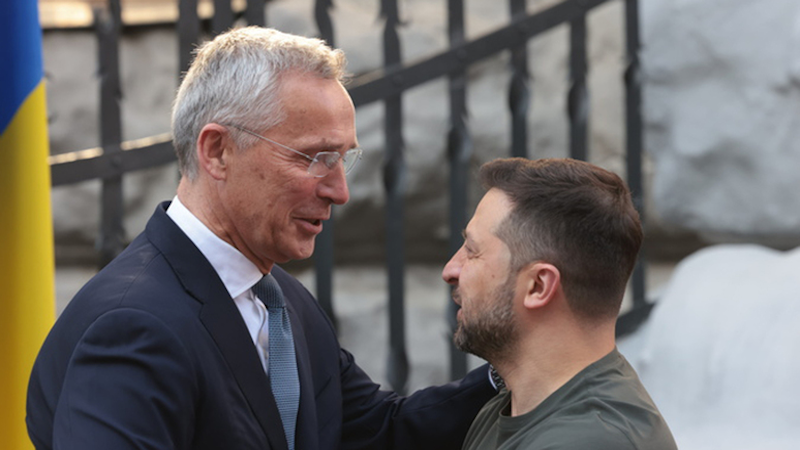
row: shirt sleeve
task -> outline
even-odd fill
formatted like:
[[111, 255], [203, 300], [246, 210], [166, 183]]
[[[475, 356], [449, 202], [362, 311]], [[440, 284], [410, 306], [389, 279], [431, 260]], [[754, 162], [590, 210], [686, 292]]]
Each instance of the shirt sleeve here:
[[488, 365], [482, 366], [472, 371], [463, 379], [440, 386], [423, 389], [407, 397], [403, 397], [391, 392], [382, 390], [357, 366], [349, 353], [342, 350], [341, 360], [343, 395], [343, 422], [342, 449], [383, 449], [456, 450], [460, 449], [470, 425], [481, 407], [497, 393], [487, 377]]

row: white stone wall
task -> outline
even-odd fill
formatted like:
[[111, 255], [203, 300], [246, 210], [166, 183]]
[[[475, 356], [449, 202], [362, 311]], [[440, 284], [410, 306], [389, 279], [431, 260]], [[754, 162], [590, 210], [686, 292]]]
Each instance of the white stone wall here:
[[[445, 259], [448, 215], [446, 140], [449, 120], [447, 82], [440, 80], [413, 89], [404, 96], [406, 159], [408, 174], [406, 234], [410, 258]], [[98, 146], [96, 56], [96, 45], [90, 32], [46, 32], [45, 37], [45, 64], [49, 79], [52, 152], [56, 153]], [[133, 139], [169, 131], [169, 107], [177, 84], [177, 43], [169, 29], [149, 29], [125, 33], [121, 50], [123, 92], [122, 105], [124, 139]], [[623, 86], [622, 9], [617, 1], [596, 10], [589, 18], [590, 31], [592, 132], [592, 160], [618, 171], [623, 170]], [[383, 253], [385, 215], [382, 177], [383, 105], [374, 103], [358, 110], [359, 139], [367, 151], [361, 165], [351, 177], [351, 202], [337, 211], [336, 237], [349, 259], [374, 258]], [[565, 100], [568, 87], [568, 30], [564, 25], [529, 43], [533, 91], [529, 125], [531, 157], [567, 156], [568, 132]], [[507, 54], [501, 54], [473, 67], [469, 73], [468, 104], [474, 143], [473, 168], [490, 159], [509, 154], [510, 124], [507, 102], [509, 76]], [[383, 26], [376, 1], [341, 0], [332, 11], [337, 44], [348, 52], [349, 70], [355, 75], [378, 68], [382, 63], [381, 43]], [[57, 238], [63, 256], [78, 247], [78, 255], [90, 254], [97, 231], [99, 181], [54, 189], [54, 210]], [[446, 2], [408, 0], [400, 4], [405, 26], [400, 30], [404, 60], [414, 61], [447, 48]], [[125, 177], [126, 229], [129, 238], [139, 232], [158, 201], [172, 197], [176, 181], [174, 166]], [[286, 31], [314, 36], [316, 29], [311, 13], [313, 1], [271, 1], [267, 11], [268, 23]], [[478, 37], [508, 23], [508, 8], [491, 0], [466, 2], [468, 37]], [[545, 7], [554, 1], [529, 2], [529, 9]], [[476, 202], [482, 190], [472, 185], [472, 204]]]
[[800, 197], [797, 193], [800, 164], [800, 3], [794, 0], [769, 0], [683, 1], [642, 1], [642, 24], [645, 110], [647, 147], [655, 162], [652, 194], [656, 211], [665, 223], [698, 232], [714, 241], [753, 240], [781, 246], [793, 246], [800, 242]]
[[[800, 197], [794, 193], [800, 156], [795, 142], [799, 136], [800, 42], [799, 4], [793, 0], [663, 1], [641, 1], [642, 57], [644, 92], [646, 202], [648, 235], [664, 238], [663, 230], [696, 233], [711, 241], [747, 240], [789, 246], [800, 242]], [[439, 80], [416, 88], [404, 94], [406, 161], [408, 168], [406, 240], [410, 258], [443, 259], [446, 251], [448, 213], [446, 140], [449, 118], [446, 80]], [[98, 146], [96, 46], [92, 32], [45, 32], [45, 65], [51, 121], [51, 149], [56, 153]], [[589, 15], [590, 160], [624, 175], [624, 2], [612, 0]], [[169, 131], [170, 106], [177, 83], [177, 43], [170, 27], [131, 30], [125, 34], [120, 52], [123, 82], [122, 114], [124, 139], [134, 139]], [[363, 163], [351, 176], [352, 201], [337, 211], [336, 239], [350, 260], [379, 257], [383, 251], [385, 220], [382, 176], [383, 108], [379, 102], [359, 109], [357, 116], [359, 139], [366, 150]], [[561, 26], [529, 42], [532, 97], [528, 129], [530, 157], [568, 156], [568, 121], [565, 102], [568, 86], [568, 27]], [[497, 55], [469, 69], [468, 100], [470, 125], [474, 144], [473, 169], [488, 159], [509, 155], [510, 121], [507, 104], [508, 54]], [[356, 75], [380, 67], [382, 28], [377, 1], [339, 0], [332, 11], [337, 45], [348, 53], [350, 71]], [[78, 255], [91, 254], [98, 223], [99, 181], [53, 190], [55, 225], [61, 257], [78, 248]], [[446, 1], [408, 0], [400, 2], [403, 59], [414, 61], [447, 48]], [[173, 165], [125, 177], [126, 228], [129, 239], [141, 230], [157, 202], [173, 196], [178, 171]], [[267, 23], [289, 32], [314, 35], [313, 0], [279, 0], [268, 3]], [[475, 0], [466, 2], [468, 37], [477, 38], [508, 23], [508, 5], [494, 0]], [[550, 5], [554, 0], [528, 1], [530, 11]], [[472, 185], [471, 204], [480, 197], [480, 187]]]
[[800, 376], [800, 331], [796, 324], [800, 311], [800, 248], [783, 252], [755, 245], [729, 245], [707, 248], [687, 258], [678, 265], [645, 326], [634, 335], [621, 342], [619, 347], [639, 373], [641, 379], [671, 427], [679, 448], [683, 450], [750, 450], [794, 450], [800, 447], [800, 388], [797, 381]]
[[[100, 145], [99, 122], [99, 88], [96, 38], [90, 31], [49, 31], [43, 35], [51, 153], [55, 154], [95, 147]], [[121, 100], [123, 140], [131, 140], [169, 132], [171, 103], [177, 86], [177, 43], [173, 33], [167, 29], [149, 29], [125, 34], [120, 50], [120, 68], [123, 96]], [[100, 181], [92, 180], [73, 185], [56, 187], [52, 191], [52, 199], [57, 259], [70, 261], [74, 260], [85, 261], [94, 259], [94, 242], [97, 237], [99, 226]], [[159, 201], [173, 198], [178, 179], [176, 163], [163, 167], [132, 173], [124, 177], [123, 188], [126, 230], [129, 239], [139, 233]]]

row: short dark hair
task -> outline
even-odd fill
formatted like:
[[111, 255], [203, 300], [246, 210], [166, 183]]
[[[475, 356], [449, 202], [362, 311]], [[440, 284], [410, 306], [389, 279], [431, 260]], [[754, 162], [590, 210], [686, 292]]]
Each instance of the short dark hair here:
[[578, 315], [590, 319], [614, 317], [618, 314], [627, 283], [636, 261], [643, 238], [643, 233], [638, 213], [634, 207], [629, 189], [619, 176], [595, 165], [572, 159], [538, 159], [509, 158], [490, 161], [480, 168], [480, 179], [487, 189], [496, 188], [505, 193], [511, 202], [513, 208], [494, 233], [511, 249], [511, 268], [514, 274], [534, 261], [546, 261], [560, 270], [562, 286], [570, 308]]

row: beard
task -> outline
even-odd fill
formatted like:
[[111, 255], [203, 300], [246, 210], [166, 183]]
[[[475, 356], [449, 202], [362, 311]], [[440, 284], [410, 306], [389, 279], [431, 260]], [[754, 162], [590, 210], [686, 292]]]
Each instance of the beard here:
[[[507, 280], [491, 292], [490, 298], [477, 300], [488, 303], [485, 310], [477, 311], [476, 317], [468, 319], [463, 312], [453, 337], [454, 344], [459, 350], [473, 354], [494, 364], [507, 358], [510, 354], [517, 336], [517, 326], [514, 321], [513, 310], [513, 302], [515, 291], [515, 280], [510, 275]], [[455, 290], [454, 295], [461, 295]], [[474, 301], [471, 306], [475, 308]]]

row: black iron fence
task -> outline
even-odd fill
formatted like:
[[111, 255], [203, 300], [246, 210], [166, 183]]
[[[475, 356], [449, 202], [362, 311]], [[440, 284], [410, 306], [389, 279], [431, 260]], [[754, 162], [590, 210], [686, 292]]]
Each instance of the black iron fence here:
[[[398, 0], [381, 0], [381, 16], [384, 20], [383, 47], [384, 67], [355, 79], [349, 90], [356, 107], [380, 101], [385, 105], [385, 154], [383, 171], [386, 199], [387, 228], [386, 232], [390, 337], [388, 366], [390, 383], [398, 391], [405, 391], [409, 370], [405, 339], [403, 218], [406, 170], [404, 154], [402, 102], [404, 93], [412, 87], [445, 77], [449, 80], [450, 126], [447, 141], [450, 175], [450, 251], [455, 252], [461, 246], [461, 231], [467, 223], [467, 188], [472, 145], [466, 107], [467, 70], [471, 65], [501, 52], [510, 52], [511, 57], [508, 105], [511, 118], [511, 156], [529, 156], [526, 125], [531, 96], [526, 44], [544, 32], [565, 23], [569, 28], [569, 55], [570, 85], [567, 98], [571, 157], [585, 160], [588, 154], [589, 94], [587, 85], [586, 16], [593, 8], [611, 1], [624, 2], [627, 68], [620, 76], [625, 82], [626, 176], [637, 207], [643, 218], [642, 133], [640, 108], [638, 0], [565, 0], [534, 14], [527, 14], [525, 0], [509, 0], [510, 20], [506, 26], [475, 40], [465, 40], [464, 0], [447, 0], [449, 49], [441, 53], [412, 63], [402, 61], [399, 35]], [[102, 179], [99, 261], [103, 266], [124, 248], [122, 180], [126, 173], [170, 163], [176, 159], [169, 137], [158, 137], [126, 143], [121, 141], [119, 51], [121, 12], [119, 0], [109, 0], [108, 8], [95, 14], [101, 86], [100, 126], [102, 151], [63, 154], [51, 165], [53, 186], [59, 186], [92, 179]], [[214, 16], [205, 22], [197, 14], [197, 0], [180, 0], [177, 34], [180, 48], [180, 73], [189, 67], [191, 50], [200, 39], [203, 29], [213, 34], [226, 30], [238, 19], [254, 25], [265, 25], [265, 1], [249, 1], [245, 9], [233, 11], [230, 0], [214, 0]], [[330, 220], [318, 238], [315, 256], [318, 300], [333, 318], [332, 278], [334, 245], [332, 228], [334, 221]], [[651, 308], [645, 297], [645, 257], [641, 254], [631, 281], [633, 308], [618, 319], [618, 335], [630, 333], [646, 318]], [[314, 11], [320, 37], [335, 47], [334, 25], [330, 15], [332, 0], [316, 0]], [[466, 355], [450, 347], [450, 375], [456, 379], [467, 372]], [[452, 329], [455, 325], [455, 305], [448, 301], [451, 307], [447, 318]]]

